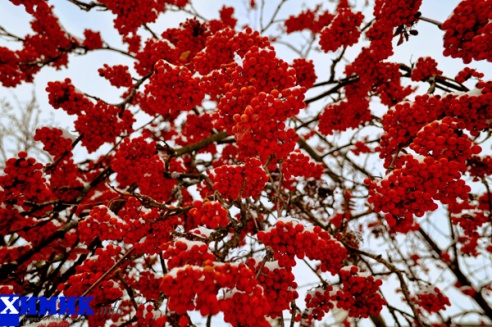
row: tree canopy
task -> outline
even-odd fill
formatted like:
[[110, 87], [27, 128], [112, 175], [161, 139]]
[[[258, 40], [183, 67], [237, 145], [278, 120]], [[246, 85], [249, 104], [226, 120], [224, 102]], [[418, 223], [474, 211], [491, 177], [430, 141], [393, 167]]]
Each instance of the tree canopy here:
[[[293, 0], [227, 2], [210, 18], [202, 2], [187, 0], [11, 0], [1, 6], [23, 10], [31, 26], [9, 25], [6, 17], [0, 18], [0, 83], [9, 90], [31, 83], [41, 87], [46, 103], [41, 109], [68, 117], [68, 126], [38, 126], [35, 96], [26, 110], [12, 107], [0, 123], [0, 147], [4, 169], [0, 179], [0, 294], [45, 297], [92, 296], [93, 315], [62, 315], [62, 320], [48, 326], [320, 326], [340, 324], [347, 326], [462, 326], [492, 324], [492, 180], [491, 132], [492, 116], [492, 0], [461, 0], [454, 9], [448, 4], [433, 4], [451, 15], [441, 22], [422, 13], [423, 0], [327, 1], [301, 3]], [[414, 51], [440, 54], [413, 57], [407, 62], [399, 61], [398, 53], [434, 33], [443, 41]], [[81, 34], [63, 25], [57, 9], [68, 5], [71, 24], [106, 26], [106, 30], [88, 27]], [[92, 93], [77, 85], [86, 72], [97, 72], [101, 92]], [[40, 86], [38, 76], [44, 73], [62, 76]], [[21, 316], [21, 326], [43, 316]], [[91, 63], [93, 56], [103, 56], [103, 65]], [[7, 152], [14, 149], [19, 152], [7, 160]]]

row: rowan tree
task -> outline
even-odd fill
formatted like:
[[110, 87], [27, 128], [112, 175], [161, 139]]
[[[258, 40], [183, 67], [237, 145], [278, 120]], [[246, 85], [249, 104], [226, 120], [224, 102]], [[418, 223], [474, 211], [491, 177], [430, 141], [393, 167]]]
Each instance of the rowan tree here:
[[[489, 65], [482, 71], [473, 64], [492, 62], [492, 0], [463, 0], [454, 8], [442, 3], [450, 18], [440, 22], [421, 13], [422, 0], [397, 0], [308, 2], [302, 7], [294, 0], [226, 2], [213, 18], [198, 12], [191, 0], [68, 0], [66, 4], [94, 20], [112, 18], [116, 37], [106, 38], [106, 30], [86, 29], [80, 36], [63, 26], [55, 13], [62, 2], [39, 0], [12, 0], [5, 5], [22, 7], [30, 21], [30, 31], [25, 35], [2, 25], [0, 53], [0, 81], [6, 89], [34, 82], [43, 71], [55, 69], [68, 74], [42, 86], [51, 108], [73, 118], [72, 137], [62, 129], [46, 126], [37, 129], [33, 137], [50, 156], [50, 161], [26, 150], [7, 160], [0, 181], [0, 294], [31, 296], [92, 296], [94, 315], [65, 317], [64, 326], [311, 326], [329, 324], [391, 326], [452, 326], [492, 323], [492, 230], [491, 157], [492, 91]], [[97, 72], [112, 92], [118, 92], [118, 102], [86, 91], [79, 87], [67, 69], [98, 52], [122, 58], [99, 66], [85, 65], [82, 70]], [[401, 47], [425, 36], [431, 30], [441, 34], [443, 44], [432, 44], [461, 70], [452, 76], [438, 58], [419, 56], [406, 63], [394, 59]], [[162, 25], [173, 20], [181, 20], [169, 28]]]

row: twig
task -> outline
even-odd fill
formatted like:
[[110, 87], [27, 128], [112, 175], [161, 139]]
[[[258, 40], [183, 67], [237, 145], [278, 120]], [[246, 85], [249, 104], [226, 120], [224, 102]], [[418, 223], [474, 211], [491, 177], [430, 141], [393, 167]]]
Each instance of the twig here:
[[80, 296], [84, 296], [91, 292], [97, 285], [101, 282], [119, 266], [134, 250], [136, 248], [132, 248], [119, 260], [107, 271], [93, 284]]
[[344, 246], [348, 249], [357, 253], [368, 257], [382, 264], [392, 272], [396, 274], [400, 282], [401, 288], [406, 300], [412, 311], [414, 315], [414, 317], [418, 324], [418, 326], [425, 326], [425, 325], [420, 316], [418, 311], [413, 302], [403, 275], [400, 270], [396, 268], [393, 264], [389, 263], [387, 260], [383, 259], [381, 255], [377, 255], [365, 252], [365, 251], [351, 247], [350, 245], [344, 243]]
[[190, 153], [203, 148], [217, 141], [225, 139], [228, 135], [226, 132], [219, 132], [221, 133], [214, 134], [207, 138], [200, 141], [196, 143], [185, 146], [179, 149], [174, 152], [174, 156], [178, 157], [184, 154]]
[[132, 101], [132, 100], [136, 94], [138, 88], [154, 73], [152, 72], [139, 79], [132, 89], [130, 93], [123, 101], [113, 106], [118, 107], [124, 108], [125, 105]]
[[88, 11], [96, 7], [101, 7], [99, 8], [107, 9], [106, 5], [101, 3], [98, 3], [93, 1], [89, 3], [85, 3], [81, 1], [77, 0], [68, 0], [68, 2], [70, 2], [74, 4], [80, 8], [81, 10]]
[[359, 80], [359, 76], [351, 76], [349, 78], [326, 91], [312, 98], [305, 100], [305, 103], [309, 104], [310, 103], [317, 101], [324, 98], [329, 95], [335, 93], [343, 87], [347, 85], [351, 84]]
[[[277, 5], [276, 9], [271, 18], [268, 24], [261, 29], [261, 34], [263, 34], [275, 21], [275, 19], [278, 13], [285, 2], [287, 2], [287, 0], [281, 0], [281, 2]], [[262, 8], [263, 10], [263, 5]], [[263, 4], [264, 6], [264, 3]]]
[[436, 20], [422, 16], [421, 15], [418, 19], [435, 25], [441, 29], [442, 25], [442, 23]]

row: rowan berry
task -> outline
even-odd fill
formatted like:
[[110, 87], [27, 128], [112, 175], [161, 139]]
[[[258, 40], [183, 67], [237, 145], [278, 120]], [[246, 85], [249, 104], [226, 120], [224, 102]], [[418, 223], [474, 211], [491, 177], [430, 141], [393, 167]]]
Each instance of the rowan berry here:
[[226, 227], [229, 223], [227, 210], [223, 208], [220, 202], [203, 201], [194, 201], [194, 208], [190, 210], [189, 214], [192, 218], [194, 222], [194, 226], [200, 225], [204, 225], [211, 229], [215, 229], [219, 227]]
[[92, 50], [102, 48], [103, 46], [103, 42], [100, 34], [101, 33], [92, 31], [92, 30], [88, 29], [84, 30], [84, 36], [85, 38], [82, 44], [82, 46], [86, 47], [88, 50]]
[[345, 258], [347, 254], [347, 250], [337, 241], [331, 237], [328, 233], [316, 227], [312, 230], [306, 229], [298, 220], [286, 218], [280, 218], [273, 228], [258, 233], [258, 240], [267, 246], [271, 247], [274, 251], [274, 259], [278, 261], [279, 266], [289, 268], [295, 266], [296, 262], [294, 257], [302, 258], [306, 257], [312, 260], [320, 260], [319, 270], [323, 272], [328, 271], [332, 274], [335, 275], [342, 266], [342, 262]]
[[224, 196], [235, 201], [240, 197], [245, 198], [252, 196], [253, 198], [257, 199], [261, 193], [268, 179], [266, 173], [262, 167], [261, 163], [258, 159], [252, 158], [246, 158], [244, 165], [238, 166], [230, 166], [226, 165], [215, 168], [215, 175], [211, 177], [214, 184], [214, 188]]
[[107, 104], [99, 100], [95, 105], [88, 106], [84, 109], [85, 113], [79, 114], [78, 118], [75, 122], [75, 128], [82, 136], [82, 145], [85, 146], [90, 153], [95, 151], [105, 143], [113, 143], [116, 141], [116, 137], [125, 132], [132, 132], [132, 125], [135, 120], [132, 113], [128, 110], [121, 111], [121, 109]]
[[357, 43], [361, 34], [359, 28], [359, 27], [363, 20], [364, 16], [361, 12], [354, 13], [348, 8], [338, 8], [338, 12], [328, 26], [322, 29], [320, 33], [320, 41], [319, 41], [321, 48], [324, 52], [336, 51], [338, 48], [351, 46]]
[[429, 288], [418, 293], [413, 299], [419, 307], [423, 309], [429, 313], [434, 313], [446, 309], [445, 307], [451, 305], [449, 299], [441, 293], [440, 289], [436, 287], [429, 287]]
[[337, 291], [331, 296], [331, 300], [336, 302], [337, 307], [348, 311], [348, 315], [351, 317], [359, 317], [366, 318], [372, 315], [377, 314], [381, 311], [382, 307], [386, 302], [379, 293], [379, 289], [382, 284], [381, 280], [374, 279], [374, 276], [367, 276], [357, 275], [358, 271], [357, 267], [352, 266], [341, 269], [339, 274], [342, 285], [341, 289]]
[[128, 66], [121, 65], [117, 65], [111, 66], [104, 64], [103, 68], [98, 69], [99, 75], [105, 78], [114, 86], [118, 88], [123, 87], [129, 88], [133, 86], [132, 78], [128, 70]]
[[491, 39], [492, 24], [489, 19], [492, 14], [492, 4], [487, 1], [481, 1], [465, 0], [460, 2], [454, 10], [452, 15], [442, 24], [441, 28], [445, 31], [444, 40], [444, 55], [462, 59], [464, 63], [468, 64], [472, 60], [483, 60], [492, 61], [492, 37]]
[[57, 158], [66, 153], [70, 152], [72, 149], [72, 140], [69, 138], [64, 137], [65, 132], [60, 129], [56, 128], [43, 127], [38, 129], [37, 128], [34, 138], [35, 141], [40, 141], [44, 144], [43, 150], [47, 151], [51, 155], [55, 158]]
[[429, 57], [421, 58], [418, 59], [414, 69], [412, 70], [411, 77], [412, 81], [424, 81], [428, 80], [431, 76], [437, 76], [442, 74], [442, 71], [437, 69], [437, 63], [434, 59]]
[[327, 313], [334, 308], [334, 304], [331, 300], [331, 294], [333, 287], [329, 285], [325, 287], [318, 287], [307, 292], [305, 299], [306, 304], [306, 308], [304, 312], [300, 318], [301, 326], [310, 326], [313, 324], [313, 320], [322, 320], [326, 313]]
[[313, 62], [311, 60], [299, 59], [294, 59], [292, 66], [296, 72], [297, 83], [307, 89], [311, 88], [313, 86], [317, 79]]
[[70, 78], [66, 78], [63, 82], [48, 82], [46, 89], [47, 93], [48, 91], [49, 103], [56, 109], [62, 108], [65, 111], [70, 115], [78, 114], [78, 115], [85, 111], [87, 108], [91, 108], [93, 105], [83, 94], [77, 91], [71, 82]]
[[286, 32], [291, 33], [304, 30], [306, 29], [311, 31], [313, 33], [319, 33], [322, 29], [324, 27], [330, 24], [334, 16], [330, 12], [326, 11], [319, 13], [319, 6], [315, 10], [306, 10], [302, 12], [297, 16], [291, 15], [285, 22]]
[[185, 67], [173, 66], [160, 59], [155, 65], [155, 73], [150, 77], [149, 82], [145, 87], [145, 95], [140, 100], [140, 107], [147, 113], [154, 116], [158, 114], [174, 116], [181, 111], [189, 111], [195, 106], [201, 103], [204, 96], [203, 92], [199, 89], [199, 78], [193, 77], [191, 72]]

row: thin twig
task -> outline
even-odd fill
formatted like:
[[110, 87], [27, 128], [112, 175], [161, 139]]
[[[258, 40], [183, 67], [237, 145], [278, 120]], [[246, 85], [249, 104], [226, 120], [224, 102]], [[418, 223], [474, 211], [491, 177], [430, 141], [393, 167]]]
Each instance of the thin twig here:
[[93, 284], [80, 296], [84, 296], [91, 292], [97, 285], [101, 282], [110, 274], [117, 269], [119, 265], [133, 252], [135, 248], [132, 247], [123, 257], [119, 260], [108, 270]]

